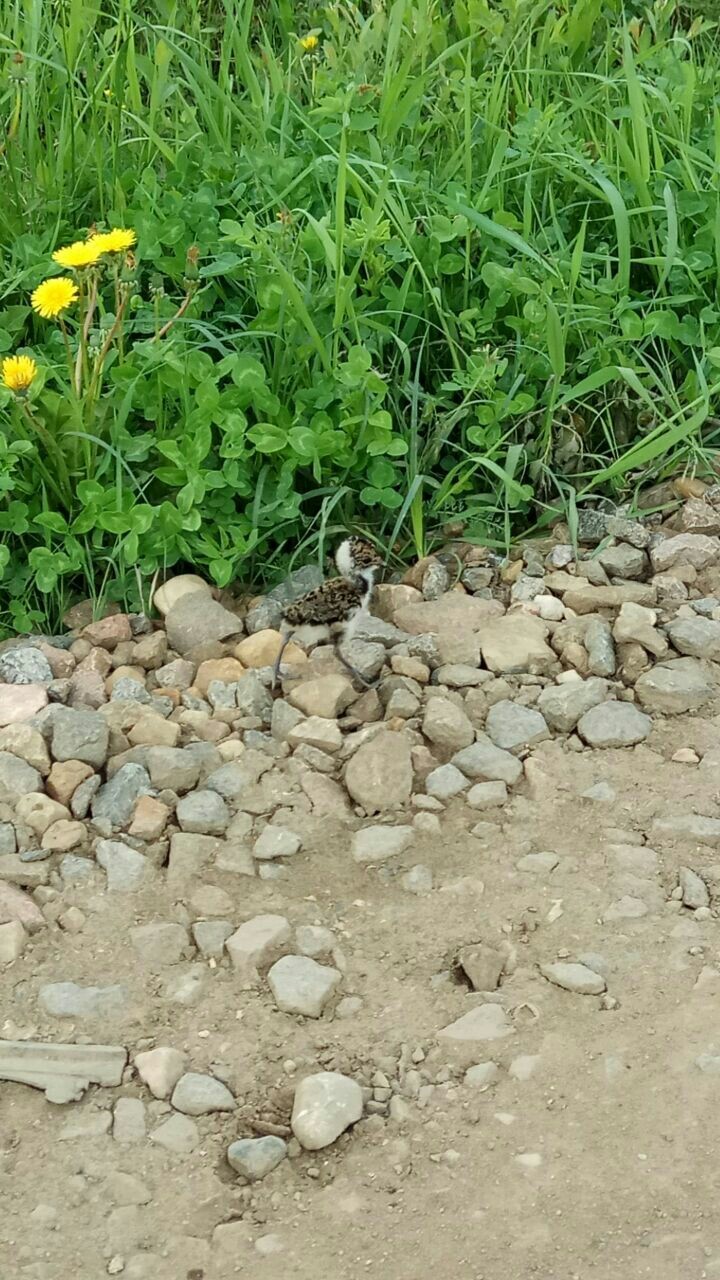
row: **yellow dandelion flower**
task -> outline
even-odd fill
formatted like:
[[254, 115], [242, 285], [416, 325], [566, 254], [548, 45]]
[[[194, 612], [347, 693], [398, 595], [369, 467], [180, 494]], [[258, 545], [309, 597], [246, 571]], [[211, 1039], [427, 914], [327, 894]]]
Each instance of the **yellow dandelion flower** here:
[[46, 280], [35, 289], [31, 296], [31, 306], [40, 316], [46, 319], [52, 319], [58, 317], [77, 300], [79, 291], [75, 283], [68, 277], [59, 277]]
[[29, 356], [13, 356], [3, 359], [1, 368], [2, 380], [4, 386], [19, 396], [25, 395], [37, 373], [37, 363]]
[[308, 34], [300, 39], [299, 43], [303, 51], [309, 53], [314, 51], [317, 49], [319, 42], [318, 36], [314, 34]]
[[101, 253], [116, 253], [127, 252], [136, 242], [137, 237], [135, 231], [128, 229], [113, 228], [110, 232], [98, 233], [92, 236], [88, 243], [93, 246]]
[[57, 250], [52, 256], [55, 262], [64, 268], [81, 269], [96, 264], [103, 252], [95, 245], [94, 238], [89, 241], [77, 241], [70, 245]]

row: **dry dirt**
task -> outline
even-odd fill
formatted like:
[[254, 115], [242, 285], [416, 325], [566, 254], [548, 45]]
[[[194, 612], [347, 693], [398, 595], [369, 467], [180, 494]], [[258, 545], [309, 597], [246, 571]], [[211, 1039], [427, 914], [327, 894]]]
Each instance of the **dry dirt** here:
[[[84, 931], [72, 936], [51, 928], [36, 936], [23, 957], [0, 974], [0, 1026], [29, 1029], [36, 1038], [122, 1043], [132, 1052], [153, 1042], [183, 1048], [195, 1071], [211, 1069], [226, 1079], [241, 1102], [236, 1113], [199, 1119], [201, 1143], [190, 1155], [171, 1155], [146, 1140], [122, 1146], [111, 1135], [61, 1140], [64, 1125], [110, 1109], [121, 1094], [145, 1099], [150, 1130], [170, 1111], [134, 1079], [120, 1089], [92, 1089], [82, 1102], [58, 1108], [29, 1087], [0, 1083], [0, 1275], [8, 1280], [98, 1280], [109, 1272], [134, 1280], [222, 1280], [233, 1276], [403, 1280], [434, 1276], [489, 1280], [618, 1280], [720, 1277], [720, 1214], [717, 1209], [720, 1075], [698, 1069], [697, 1055], [720, 1052], [720, 976], [700, 970], [720, 965], [717, 919], [697, 921], [671, 897], [679, 866], [712, 867], [720, 853], [690, 842], [660, 843], [650, 836], [653, 818], [692, 812], [720, 817], [715, 771], [670, 760], [680, 746], [704, 752], [718, 747], [718, 722], [685, 716], [657, 724], [648, 743], [633, 750], [571, 753], [554, 741], [534, 751], [541, 772], [500, 811], [490, 813], [497, 834], [479, 841], [461, 800], [448, 806], [441, 839], [421, 835], [396, 865], [366, 869], [352, 862], [347, 827], [315, 829], [280, 881], [213, 875], [235, 899], [235, 924], [265, 910], [334, 929], [344, 957], [343, 995], [361, 996], [362, 1008], [351, 1018], [306, 1021], [277, 1012], [267, 987], [255, 993], [237, 991], [229, 967], [206, 968], [201, 998], [190, 1008], [171, 1003], [162, 994], [170, 972], [143, 971], [126, 941], [129, 925], [184, 918], [160, 871], [153, 886], [135, 895], [108, 894], [101, 884], [64, 893], [88, 915]], [[311, 1070], [338, 1069], [366, 1083], [402, 1051], [426, 1054], [419, 1067], [434, 1084], [401, 1123], [378, 1115], [364, 1120], [325, 1152], [297, 1154], [252, 1188], [241, 1187], [224, 1161], [225, 1148], [260, 1118], [287, 1126], [295, 1079]], [[514, 1035], [456, 1059], [436, 1039], [438, 1030], [482, 999], [447, 976], [456, 948], [474, 940], [510, 940], [517, 949], [517, 967], [496, 994], [513, 1018]], [[47, 1019], [36, 999], [41, 984], [61, 980], [126, 983], [132, 993], [127, 1015], [98, 1025]], [[662, 894], [643, 918], [601, 922], [608, 906], [629, 891], [608, 850], [616, 842], [652, 844], [660, 852]], [[599, 955], [615, 1007], [550, 986], [536, 968], [563, 955]], [[153, 1199], [139, 1208], [117, 1206], [112, 1171], [129, 1172], [144, 1181]], [[500, 1081], [483, 1093], [462, 1082], [464, 1065], [491, 1058], [501, 1065]], [[561, 860], [551, 875], [530, 875], [515, 868], [523, 853], [554, 850]], [[419, 861], [433, 869], [434, 889], [424, 897], [403, 890], [401, 874]], [[520, 1055], [540, 1056], [531, 1078], [516, 1081], [506, 1069]], [[601, 779], [615, 789], [615, 801], [596, 802], [579, 797]]]

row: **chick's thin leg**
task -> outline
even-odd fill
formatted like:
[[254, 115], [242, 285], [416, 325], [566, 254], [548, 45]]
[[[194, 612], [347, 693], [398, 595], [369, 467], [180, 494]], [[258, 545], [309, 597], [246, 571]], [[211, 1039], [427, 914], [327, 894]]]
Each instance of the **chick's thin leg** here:
[[372, 688], [377, 680], [369, 680], [358, 671], [344, 656], [340, 647], [340, 641], [337, 641], [334, 646], [336, 655], [343, 666], [366, 688]]
[[283, 634], [282, 641], [273, 669], [273, 673], [272, 688], [275, 689], [279, 680], [282, 656], [288, 644], [294, 633], [293, 630], [288, 630]]

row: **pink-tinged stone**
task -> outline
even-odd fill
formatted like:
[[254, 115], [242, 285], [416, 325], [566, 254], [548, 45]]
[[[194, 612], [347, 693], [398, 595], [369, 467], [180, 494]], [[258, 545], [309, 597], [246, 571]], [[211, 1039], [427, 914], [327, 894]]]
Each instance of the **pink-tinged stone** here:
[[35, 715], [47, 705], [48, 701], [47, 691], [43, 686], [34, 684], [18, 685], [0, 683], [0, 727], [24, 721]]
[[83, 635], [91, 644], [105, 649], [112, 650], [120, 643], [132, 639], [132, 633], [128, 616], [124, 614], [117, 614], [102, 619], [97, 622], [92, 623], [84, 629]]
[[29, 933], [34, 933], [46, 926], [46, 921], [40, 909], [30, 897], [20, 889], [0, 879], [0, 924], [16, 921], [20, 922]]

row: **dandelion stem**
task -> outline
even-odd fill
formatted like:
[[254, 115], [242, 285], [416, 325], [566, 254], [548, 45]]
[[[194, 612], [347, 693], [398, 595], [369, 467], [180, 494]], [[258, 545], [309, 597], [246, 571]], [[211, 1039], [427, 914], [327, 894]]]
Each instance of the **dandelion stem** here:
[[187, 293], [175, 314], [170, 318], [160, 330], [156, 333], [154, 341], [157, 341], [165, 337], [171, 328], [186, 312], [191, 302], [196, 289], [190, 289]]
[[82, 329], [75, 368], [75, 387], [78, 398], [81, 393], [83, 372], [87, 367], [87, 361], [86, 357], [89, 334], [97, 300], [97, 278], [93, 276], [91, 283], [87, 309]]
[[58, 316], [59, 323], [63, 338], [68, 364], [70, 379], [70, 384], [74, 389], [74, 379], [73, 358], [70, 346], [68, 333], [63, 316]]

